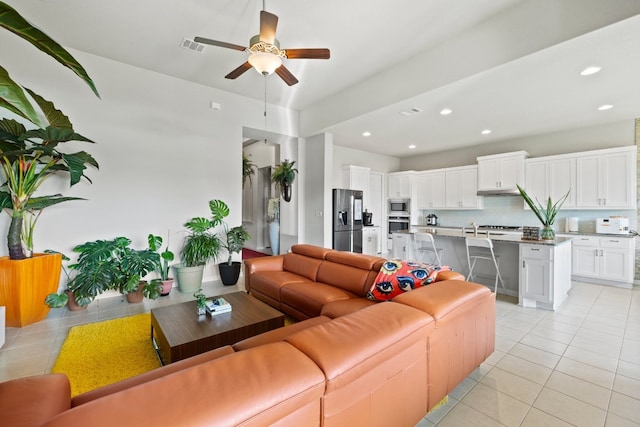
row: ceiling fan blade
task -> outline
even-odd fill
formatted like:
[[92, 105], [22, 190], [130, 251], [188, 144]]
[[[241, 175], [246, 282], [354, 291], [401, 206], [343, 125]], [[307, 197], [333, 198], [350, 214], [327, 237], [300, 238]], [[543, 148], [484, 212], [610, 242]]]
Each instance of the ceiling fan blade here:
[[285, 54], [288, 59], [330, 59], [330, 50], [325, 48], [313, 48], [311, 49], [285, 49]]
[[218, 41], [200, 37], [195, 37], [194, 40], [195, 42], [200, 43], [217, 46], [227, 48], [241, 51], [245, 51], [247, 49], [246, 47], [230, 43]]
[[278, 20], [277, 16], [263, 10], [260, 13], [260, 40], [270, 44], [274, 44], [276, 31]]
[[225, 78], [230, 79], [235, 79], [241, 75], [248, 70], [252, 68], [251, 64], [248, 63], [250, 62], [245, 62], [245, 63], [241, 65], [235, 69], [225, 76]]
[[290, 86], [292, 86], [298, 83], [298, 81], [294, 75], [283, 65], [279, 66], [281, 67], [276, 68], [275, 73], [282, 78], [285, 83]]

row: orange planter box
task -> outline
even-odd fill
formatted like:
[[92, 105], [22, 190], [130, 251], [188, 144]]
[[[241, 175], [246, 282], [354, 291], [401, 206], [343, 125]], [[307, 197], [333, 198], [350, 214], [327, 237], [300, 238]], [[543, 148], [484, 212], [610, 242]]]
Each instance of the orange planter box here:
[[44, 302], [47, 295], [57, 291], [59, 284], [62, 261], [61, 254], [36, 254], [31, 258], [20, 260], [11, 260], [7, 257], [0, 257], [0, 306], [6, 306], [6, 326], [13, 327], [22, 327], [45, 319], [49, 312], [49, 308]]

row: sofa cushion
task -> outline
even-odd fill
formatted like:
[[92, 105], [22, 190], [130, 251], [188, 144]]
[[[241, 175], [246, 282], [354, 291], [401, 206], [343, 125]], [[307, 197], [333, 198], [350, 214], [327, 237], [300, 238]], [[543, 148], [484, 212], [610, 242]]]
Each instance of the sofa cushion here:
[[[357, 296], [343, 289], [323, 283], [313, 282], [306, 282], [302, 283], [291, 283], [286, 285], [281, 288], [281, 310], [297, 318], [303, 318], [319, 316], [324, 305], [333, 301], [344, 299], [355, 298]], [[293, 311], [287, 310], [287, 306], [293, 308]]]
[[282, 287], [288, 284], [307, 281], [308, 283], [310, 280], [289, 271], [264, 271], [257, 274], [253, 274], [250, 279], [252, 293], [259, 293], [267, 296], [274, 300], [279, 301], [281, 297], [280, 293]]
[[268, 331], [241, 341], [233, 345], [234, 350], [239, 351], [274, 342], [282, 341], [289, 336], [299, 331], [313, 326], [331, 321], [331, 318], [324, 316], [317, 316], [283, 327]]
[[288, 272], [298, 275], [312, 281], [316, 280], [318, 270], [323, 260], [295, 253], [289, 253], [284, 256], [283, 269]]
[[437, 276], [440, 271], [448, 271], [451, 269], [446, 266], [439, 267], [434, 265], [398, 260], [388, 260], [383, 265], [375, 280], [367, 294], [367, 298], [376, 301], [384, 301], [392, 299], [398, 295], [430, 284], [435, 281]]
[[291, 246], [291, 252], [293, 253], [302, 255], [319, 259], [324, 260], [327, 254], [332, 252], [336, 252], [336, 250], [317, 246], [308, 244], [297, 244]]
[[368, 290], [375, 279], [377, 272], [348, 265], [338, 263], [327, 260], [322, 263], [318, 270], [316, 281], [320, 282], [343, 289], [351, 293], [361, 297], [365, 297]]
[[321, 313], [322, 316], [326, 316], [332, 318], [336, 318], [358, 311], [364, 308], [377, 303], [377, 302], [364, 298], [351, 298], [347, 299], [339, 300], [325, 304], [322, 308]]

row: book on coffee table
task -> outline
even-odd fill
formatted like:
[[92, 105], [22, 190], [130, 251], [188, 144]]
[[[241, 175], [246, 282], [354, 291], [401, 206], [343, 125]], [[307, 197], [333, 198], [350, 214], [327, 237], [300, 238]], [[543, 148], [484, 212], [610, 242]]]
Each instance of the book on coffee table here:
[[221, 297], [218, 297], [213, 299], [206, 302], [206, 307], [207, 311], [211, 314], [218, 314], [228, 312], [232, 310], [232, 306], [228, 301]]

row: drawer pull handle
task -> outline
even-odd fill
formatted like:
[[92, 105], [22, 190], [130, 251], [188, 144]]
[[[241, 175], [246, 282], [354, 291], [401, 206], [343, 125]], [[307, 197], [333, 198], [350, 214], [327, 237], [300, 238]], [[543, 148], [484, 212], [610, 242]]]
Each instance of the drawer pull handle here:
[[619, 240], [609, 240], [610, 242], [614, 242], [615, 243], [619, 242]]
[[531, 248], [531, 251], [540, 251], [540, 249], [538, 248]]

